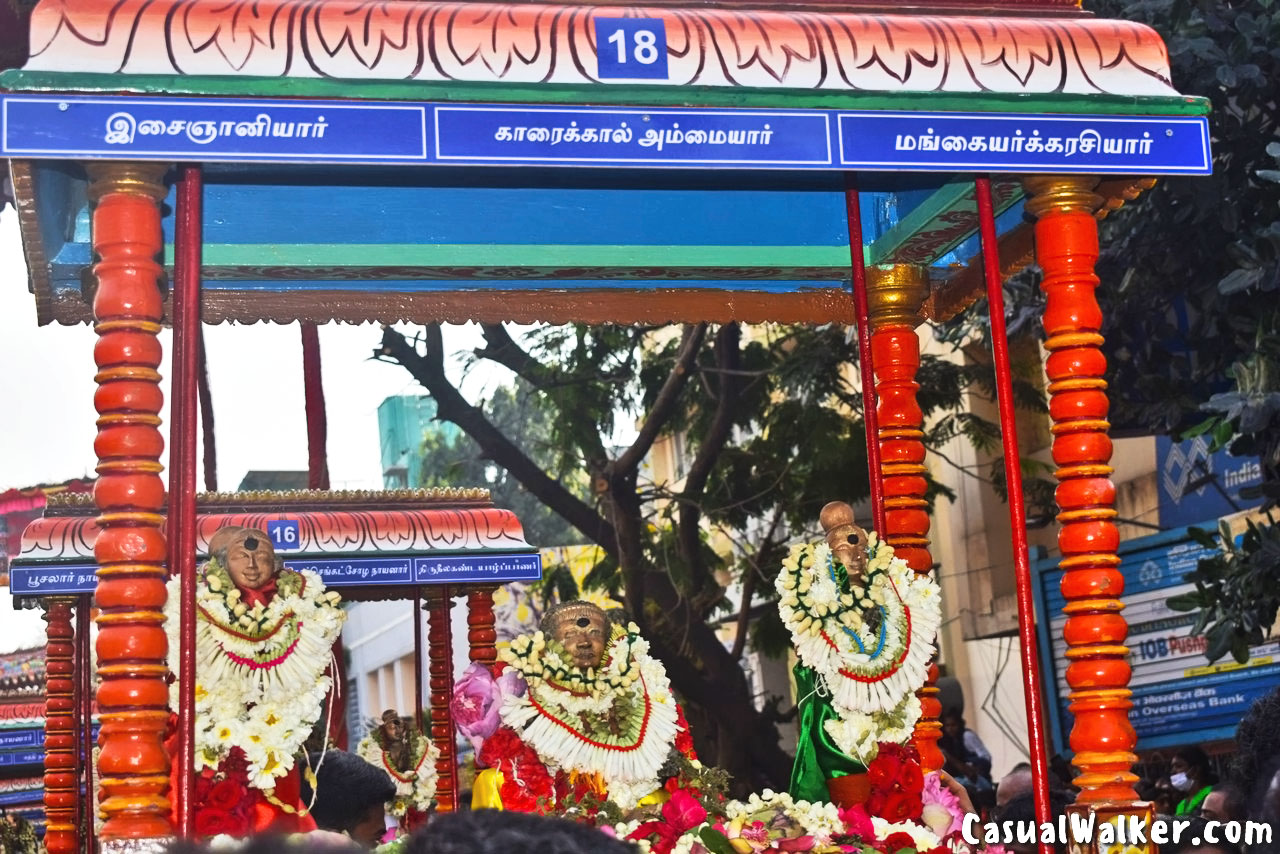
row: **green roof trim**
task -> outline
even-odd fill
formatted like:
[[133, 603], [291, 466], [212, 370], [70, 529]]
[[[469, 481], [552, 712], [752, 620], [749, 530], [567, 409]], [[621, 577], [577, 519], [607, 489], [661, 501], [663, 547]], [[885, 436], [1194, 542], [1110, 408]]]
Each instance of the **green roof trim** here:
[[1212, 108], [1207, 98], [1188, 96], [1144, 96], [982, 93], [880, 92], [647, 85], [502, 84], [452, 81], [437, 83], [341, 80], [317, 78], [206, 77], [163, 75], [138, 75], [56, 72], [29, 72], [16, 69], [0, 72], [0, 89], [17, 93], [119, 94], [283, 99], [292, 98], [493, 103], [858, 110], [1073, 114], [1091, 115], [1208, 116]]

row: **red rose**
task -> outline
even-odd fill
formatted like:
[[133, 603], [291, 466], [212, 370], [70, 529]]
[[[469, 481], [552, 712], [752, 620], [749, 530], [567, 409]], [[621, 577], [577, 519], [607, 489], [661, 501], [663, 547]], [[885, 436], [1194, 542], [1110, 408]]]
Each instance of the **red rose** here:
[[910, 819], [918, 818], [922, 811], [922, 803], [919, 796], [903, 792], [890, 792], [885, 795], [883, 805], [878, 814], [887, 821], [895, 823]]
[[910, 835], [904, 832], [895, 832], [886, 838], [882, 844], [883, 848], [882, 850], [890, 854], [905, 849], [915, 850], [915, 841]]
[[675, 749], [686, 758], [692, 761], [697, 759], [691, 734], [690, 729], [681, 707], [677, 703], [677, 732], [674, 744]]
[[246, 788], [233, 779], [225, 779], [211, 786], [205, 802], [209, 808], [224, 811], [232, 811], [239, 807], [247, 794]]
[[229, 811], [203, 807], [197, 811], [195, 819], [195, 830], [197, 835], [203, 837], [210, 837], [224, 834], [236, 837], [247, 835], [249, 829], [248, 822], [241, 816]]
[[902, 765], [898, 778], [898, 782], [904, 790], [914, 793], [921, 793], [923, 786], [923, 776], [919, 765], [912, 761], [908, 761]]

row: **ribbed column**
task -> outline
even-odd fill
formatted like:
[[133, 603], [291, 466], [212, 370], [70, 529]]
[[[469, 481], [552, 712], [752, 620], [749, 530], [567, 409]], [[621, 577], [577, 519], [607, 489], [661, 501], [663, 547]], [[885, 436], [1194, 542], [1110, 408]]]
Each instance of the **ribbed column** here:
[[45, 847], [50, 854], [72, 854], [77, 850], [79, 842], [78, 826], [79, 782], [77, 755], [80, 745], [77, 736], [76, 704], [75, 700], [74, 635], [72, 623], [72, 605], [75, 599], [53, 598], [45, 602], [44, 618], [47, 624], [44, 784], [44, 801], [46, 821]]
[[1061, 563], [1068, 665], [1066, 676], [1074, 721], [1070, 739], [1081, 802], [1134, 801], [1136, 734], [1128, 718], [1130, 702], [1127, 627], [1119, 597], [1123, 592], [1114, 505], [1109, 430], [1101, 313], [1095, 293], [1099, 280], [1093, 271], [1100, 250], [1095, 212], [1103, 200], [1093, 192], [1098, 179], [1083, 176], [1026, 178], [1027, 211], [1036, 217], [1036, 254], [1047, 299], [1044, 315], [1054, 460], [1057, 468]]
[[[920, 364], [920, 343], [915, 329], [923, 323], [921, 308], [928, 293], [928, 271], [919, 265], [901, 264], [867, 268], [867, 286], [872, 355], [876, 381], [877, 408], [886, 529], [879, 533], [916, 573], [929, 574], [934, 563], [928, 547], [929, 522], [924, 460], [923, 415], [916, 396], [919, 388], [916, 377]], [[940, 769], [945, 761], [936, 743], [942, 735], [936, 665], [931, 665], [926, 683], [917, 693], [923, 712], [912, 737], [926, 772]]]
[[467, 619], [468, 627], [469, 661], [481, 663], [492, 670], [497, 660], [497, 651], [496, 646], [497, 636], [493, 597], [497, 586], [483, 585], [471, 589], [467, 599], [468, 615]]
[[166, 196], [163, 164], [95, 163], [89, 165], [93, 247], [96, 254], [94, 316], [99, 339], [96, 346], [98, 431], [95, 447], [99, 461], [95, 489], [100, 531], [95, 544], [98, 580], [96, 591], [100, 729], [98, 771], [106, 820], [100, 836], [103, 851], [135, 851], [159, 844], [172, 835], [167, 794], [170, 764], [164, 746], [168, 697], [164, 621], [166, 540], [161, 531], [165, 491], [159, 459], [163, 448], [159, 414], [163, 402], [160, 385], [162, 298], [158, 286], [162, 245], [160, 201]]
[[454, 741], [454, 729], [450, 705], [453, 689], [451, 614], [452, 602], [447, 585], [430, 587], [426, 594], [428, 617], [428, 664], [430, 699], [430, 737], [440, 752], [436, 766], [438, 774], [436, 800], [438, 812], [451, 812], [457, 808], [457, 774]]

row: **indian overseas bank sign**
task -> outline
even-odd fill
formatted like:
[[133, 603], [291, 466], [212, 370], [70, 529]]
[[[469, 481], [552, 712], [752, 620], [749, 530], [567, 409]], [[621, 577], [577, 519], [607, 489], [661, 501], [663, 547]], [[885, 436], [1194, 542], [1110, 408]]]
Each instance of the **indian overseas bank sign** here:
[[1165, 435], [1157, 438], [1157, 476], [1160, 527], [1166, 529], [1199, 524], [1201, 520], [1217, 518], [1257, 506], [1261, 503], [1261, 497], [1246, 498], [1241, 492], [1262, 483], [1261, 463], [1257, 457], [1236, 457], [1223, 450], [1211, 453], [1209, 439], [1204, 435], [1177, 443]]
[[[1153, 536], [1122, 542], [1120, 571], [1124, 577], [1123, 614], [1129, 626], [1132, 703], [1130, 719], [1138, 735], [1139, 750], [1233, 738], [1237, 724], [1252, 703], [1280, 683], [1280, 641], [1272, 641], [1253, 648], [1245, 665], [1228, 656], [1211, 665], [1205, 656], [1206, 637], [1192, 634], [1195, 614], [1174, 611], [1165, 604], [1169, 598], [1195, 588], [1183, 580], [1210, 551], [1189, 538], [1185, 527]], [[1073, 718], [1067, 709], [1070, 690], [1066, 682], [1066, 643], [1062, 636], [1065, 620], [1060, 583], [1063, 575], [1055, 558], [1044, 557], [1034, 562], [1032, 579], [1036, 583], [1040, 652], [1048, 695], [1051, 734], [1056, 752], [1066, 751]], [[1196, 527], [1214, 528], [1217, 520], [1212, 518]]]

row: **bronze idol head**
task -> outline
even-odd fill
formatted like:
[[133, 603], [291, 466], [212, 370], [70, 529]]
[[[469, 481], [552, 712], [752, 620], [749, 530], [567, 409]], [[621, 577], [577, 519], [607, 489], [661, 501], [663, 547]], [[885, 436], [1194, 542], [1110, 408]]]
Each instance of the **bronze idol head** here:
[[540, 623], [542, 631], [560, 643], [570, 655], [575, 666], [583, 670], [600, 667], [610, 635], [610, 622], [604, 611], [591, 603], [583, 601], [573, 601], [550, 608]]
[[258, 590], [267, 585], [276, 575], [280, 568], [272, 543], [266, 534], [259, 530], [234, 526], [219, 529], [211, 538], [209, 544], [209, 554], [221, 563], [237, 586], [246, 590]]

